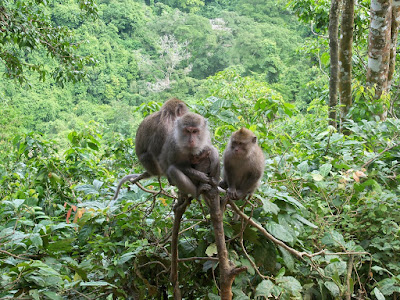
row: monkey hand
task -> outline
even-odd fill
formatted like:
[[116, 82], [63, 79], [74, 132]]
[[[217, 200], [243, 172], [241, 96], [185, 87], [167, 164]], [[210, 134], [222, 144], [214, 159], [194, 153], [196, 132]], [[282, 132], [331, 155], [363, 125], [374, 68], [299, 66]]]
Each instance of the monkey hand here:
[[201, 172], [197, 173], [199, 174], [198, 180], [201, 182], [205, 183], [206, 184], [211, 183], [210, 178], [206, 173]]
[[198, 188], [198, 195], [199, 195], [206, 192], [210, 191], [212, 188], [213, 187], [209, 184], [203, 183], [204, 184], [200, 184], [200, 186]]
[[218, 187], [219, 183], [219, 178], [210, 177], [210, 178], [209, 182], [211, 186], [216, 187]]
[[238, 199], [237, 190], [233, 188], [228, 188], [227, 190], [227, 194], [228, 198], [232, 200], [236, 200]]

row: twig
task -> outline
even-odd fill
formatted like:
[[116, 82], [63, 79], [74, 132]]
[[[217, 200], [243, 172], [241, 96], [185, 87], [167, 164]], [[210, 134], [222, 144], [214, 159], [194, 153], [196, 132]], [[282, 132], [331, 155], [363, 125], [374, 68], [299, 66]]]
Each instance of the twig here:
[[365, 163], [363, 164], [361, 168], [365, 168], [374, 161], [381, 156], [386, 152], [400, 145], [400, 141], [399, 143], [393, 145], [389, 147], [388, 147], [377, 155], [369, 160]]
[[164, 264], [159, 261], [151, 261], [149, 262], [148, 262], [139, 266], [139, 268], [141, 268], [148, 265], [153, 264], [160, 264], [165, 270], [169, 270], [168, 269]]
[[13, 254], [5, 250], [1, 250], [0, 248], [0, 252], [1, 252], [8, 255], [18, 259], [27, 260], [29, 261], [30, 259], [16, 255]]
[[136, 185], [142, 190], [148, 193], [150, 193], [154, 195], [163, 195], [170, 198], [175, 199], [176, 197], [172, 195], [169, 194], [162, 189], [159, 191], [151, 190], [144, 187], [139, 182], [135, 182]]
[[216, 257], [192, 257], [188, 258], [181, 258], [177, 260], [180, 262], [191, 261], [200, 260], [212, 261], [216, 261], [220, 260]]
[[314, 25], [312, 21], [310, 24], [311, 30], [311, 32], [315, 35], [324, 39], [328, 39], [330, 37], [322, 35], [315, 32], [313, 26]]
[[180, 235], [185, 232], [193, 228], [203, 222], [205, 221], [203, 220], [200, 221], [186, 228], [178, 233], [178, 235]]
[[347, 300], [351, 300], [351, 292], [352, 288], [350, 286], [350, 281], [352, 273], [354, 257], [355, 256], [351, 255], [350, 254], [347, 268], [347, 272], [346, 285], [347, 285], [346, 298]]
[[280, 240], [276, 238], [272, 235], [260, 225], [257, 223], [250, 217], [245, 214], [236, 206], [232, 200], [227, 200], [236, 213], [240, 215], [244, 219], [248, 220], [248, 223], [260, 231], [264, 236], [275, 244], [280, 246], [299, 259], [304, 260], [304, 257], [310, 258], [310, 259], [316, 256], [323, 255], [372, 255], [367, 252], [343, 252], [327, 253], [325, 249], [315, 253], [300, 252], [290, 247]]

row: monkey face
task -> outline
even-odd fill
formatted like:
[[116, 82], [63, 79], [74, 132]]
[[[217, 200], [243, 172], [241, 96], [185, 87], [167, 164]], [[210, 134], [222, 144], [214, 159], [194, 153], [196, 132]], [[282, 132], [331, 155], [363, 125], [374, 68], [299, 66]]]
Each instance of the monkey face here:
[[248, 148], [247, 143], [246, 143], [239, 141], [232, 141], [231, 146], [232, 152], [233, 152], [235, 156], [245, 156], [248, 152]]

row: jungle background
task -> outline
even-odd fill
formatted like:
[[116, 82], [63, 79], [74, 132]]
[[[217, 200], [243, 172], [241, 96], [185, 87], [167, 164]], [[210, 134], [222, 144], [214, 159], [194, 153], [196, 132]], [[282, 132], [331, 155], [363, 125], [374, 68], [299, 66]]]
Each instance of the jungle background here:
[[[264, 177], [250, 204], [238, 201], [243, 210], [275, 237], [293, 249], [317, 255], [301, 260], [267, 238], [228, 209], [224, 217], [225, 234], [231, 262], [249, 269], [236, 277], [233, 286], [234, 299], [398, 299], [400, 292], [400, 196], [399, 85], [397, 54], [397, 32], [392, 28], [391, 45], [386, 51], [389, 57], [386, 83], [379, 81], [369, 55], [375, 49], [370, 40], [373, 11], [371, 1], [339, 1], [336, 20], [339, 24], [339, 59], [333, 62], [332, 30], [334, 1], [190, 0], [151, 1], [116, 0], [82, 1], [7, 0], [0, 4], [0, 57], [1, 61], [0, 103], [0, 299], [173, 299], [169, 279], [170, 236], [173, 220], [173, 199], [145, 192], [136, 186], [124, 188], [116, 202], [110, 202], [117, 184], [124, 175], [143, 171], [134, 153], [135, 131], [145, 116], [159, 109], [168, 98], [175, 97], [185, 101], [191, 110], [207, 117], [215, 145], [221, 155], [232, 132], [243, 126], [253, 130], [266, 156]], [[216, 250], [207, 208], [202, 201], [193, 201], [182, 221], [179, 245], [179, 274], [183, 299], [218, 299], [218, 268], [215, 260]], [[338, 75], [339, 95], [332, 95], [334, 64], [341, 71], [347, 58], [351, 76]], [[347, 33], [346, 5], [353, 5], [352, 38], [345, 49], [343, 36]], [[399, 9], [395, 1], [380, 1], [388, 6], [395, 22]], [[153, 192], [160, 189], [158, 180], [154, 178], [141, 183]], [[162, 188], [169, 192], [175, 189], [162, 180]]]

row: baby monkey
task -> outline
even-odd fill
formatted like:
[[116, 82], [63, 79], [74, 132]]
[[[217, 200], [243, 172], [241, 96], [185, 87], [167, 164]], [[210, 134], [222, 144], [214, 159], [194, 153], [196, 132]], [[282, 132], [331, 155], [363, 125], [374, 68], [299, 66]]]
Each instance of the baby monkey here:
[[218, 186], [220, 170], [219, 157], [218, 151], [215, 147], [210, 145], [203, 149], [202, 153], [196, 154], [190, 154], [190, 164], [192, 168], [198, 171], [205, 173], [209, 178], [209, 182], [205, 183], [200, 180], [195, 176], [193, 176], [188, 172], [184, 172], [192, 181], [194, 185], [198, 187], [199, 193], [210, 191], [211, 187], [216, 187]]
[[223, 181], [219, 184], [222, 188], [226, 189], [229, 199], [236, 200], [245, 198], [247, 195], [251, 195], [258, 186], [264, 171], [265, 158], [261, 148], [257, 145], [257, 138], [253, 132], [245, 128], [241, 128], [241, 129], [233, 133], [223, 154]]

